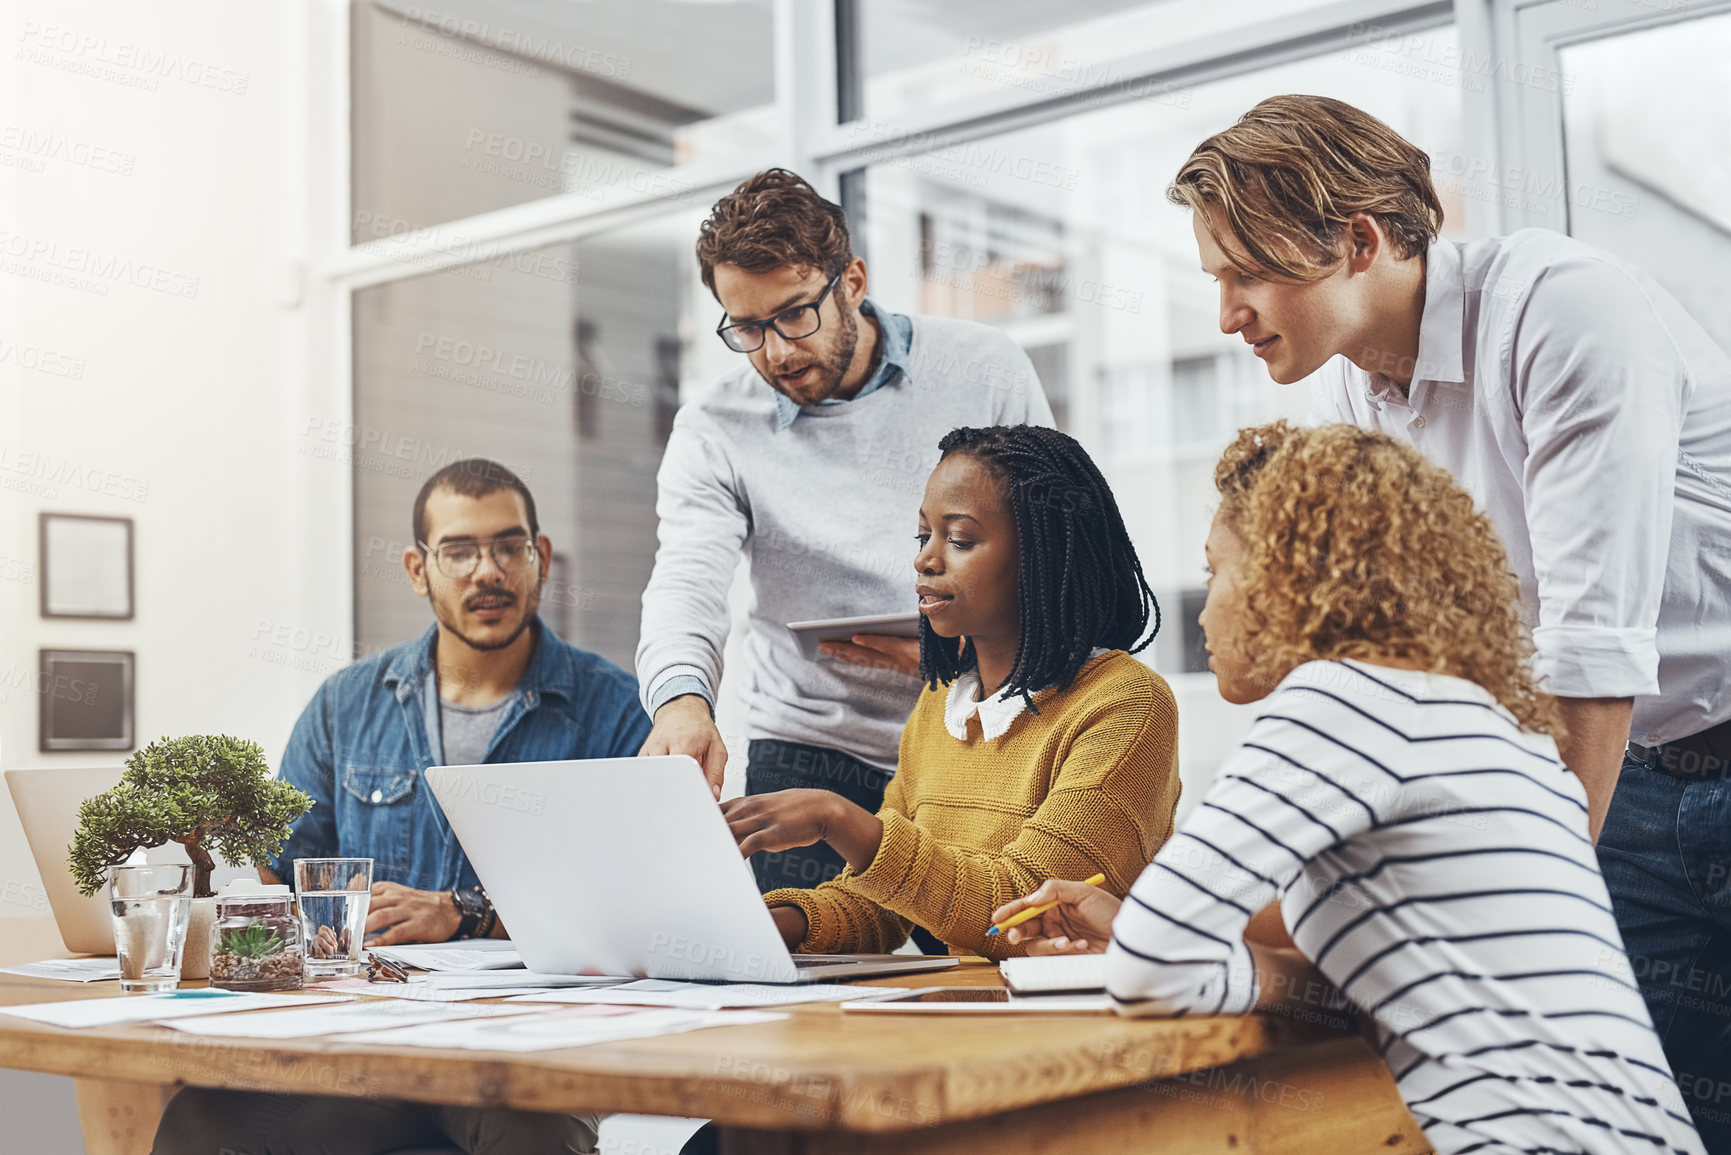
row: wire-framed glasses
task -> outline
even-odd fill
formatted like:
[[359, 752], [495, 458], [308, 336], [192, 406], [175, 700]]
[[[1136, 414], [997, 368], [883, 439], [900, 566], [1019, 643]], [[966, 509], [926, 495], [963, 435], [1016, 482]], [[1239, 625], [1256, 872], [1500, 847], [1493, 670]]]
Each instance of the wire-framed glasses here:
[[533, 541], [525, 536], [497, 537], [486, 543], [470, 540], [449, 541], [442, 543], [435, 549], [422, 542], [416, 542], [422, 550], [432, 555], [439, 570], [447, 578], [457, 580], [468, 578], [478, 569], [483, 549], [489, 552], [496, 567], [504, 573], [513, 574], [527, 569], [537, 559], [537, 551]]
[[800, 340], [817, 332], [821, 326], [821, 306], [838, 282], [842, 274], [838, 272], [813, 302], [786, 309], [766, 321], [728, 324], [726, 314], [716, 332], [729, 348], [737, 352], [748, 353], [761, 349], [766, 339], [766, 330], [772, 328], [785, 340]]

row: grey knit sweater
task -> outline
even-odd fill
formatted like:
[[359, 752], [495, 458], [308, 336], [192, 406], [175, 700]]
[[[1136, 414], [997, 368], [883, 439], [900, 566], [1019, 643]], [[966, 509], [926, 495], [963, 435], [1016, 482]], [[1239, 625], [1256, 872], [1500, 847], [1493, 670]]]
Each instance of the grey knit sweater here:
[[679, 410], [658, 476], [659, 550], [644, 597], [637, 670], [644, 704], [652, 712], [675, 692], [698, 687], [713, 701], [730, 623], [728, 592], [740, 556], [748, 557], [752, 597], [741, 687], [749, 738], [773, 738], [837, 749], [885, 769], [896, 766], [898, 737], [921, 687], [916, 677], [803, 657], [787, 622], [913, 610], [918, 510], [941, 436], [957, 426], [1052, 423], [1052, 413], [1027, 356], [1007, 336], [983, 324], [936, 317], [913, 317], [908, 372], [853, 402], [805, 407], [789, 428], [777, 429], [774, 392], [745, 359]]

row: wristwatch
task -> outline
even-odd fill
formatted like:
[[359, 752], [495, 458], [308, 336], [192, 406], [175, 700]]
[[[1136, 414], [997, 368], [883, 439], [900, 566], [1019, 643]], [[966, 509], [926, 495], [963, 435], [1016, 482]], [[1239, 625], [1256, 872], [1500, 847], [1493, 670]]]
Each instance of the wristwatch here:
[[461, 939], [481, 937], [489, 933], [496, 919], [493, 906], [482, 887], [476, 886], [468, 888], [455, 888], [450, 893], [450, 897], [460, 916], [459, 928], [455, 937]]

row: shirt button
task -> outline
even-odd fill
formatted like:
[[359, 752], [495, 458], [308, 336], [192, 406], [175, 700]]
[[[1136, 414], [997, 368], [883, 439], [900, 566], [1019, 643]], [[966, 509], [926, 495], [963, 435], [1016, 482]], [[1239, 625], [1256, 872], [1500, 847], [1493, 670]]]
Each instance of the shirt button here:
[[1653, 746], [1659, 744], [1660, 735], [1655, 732], [1650, 732], [1644, 735], [1644, 745]]
[[1422, 428], [1426, 425], [1426, 420], [1424, 416], [1420, 415], [1415, 417], [1412, 422], [1412, 426], [1415, 428]]
[[371, 795], [371, 802], [376, 804], [382, 802], [382, 790], [376, 788]]

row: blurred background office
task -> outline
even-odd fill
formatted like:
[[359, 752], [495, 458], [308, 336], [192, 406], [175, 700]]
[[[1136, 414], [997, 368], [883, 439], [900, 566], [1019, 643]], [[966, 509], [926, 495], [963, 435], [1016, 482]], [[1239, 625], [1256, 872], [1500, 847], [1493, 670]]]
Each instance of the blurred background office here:
[[[7, 767], [114, 764], [125, 752], [42, 748], [57, 682], [41, 651], [131, 653], [129, 741], [211, 730], [259, 739], [274, 759], [316, 684], [355, 657], [419, 633], [429, 620], [400, 568], [414, 491], [440, 465], [472, 454], [501, 459], [528, 481], [557, 552], [542, 615], [559, 634], [630, 668], [655, 541], [654, 474], [676, 408], [734, 358], [712, 333], [721, 311], [699, 281], [691, 245], [710, 203], [750, 173], [777, 164], [796, 169], [848, 209], [876, 300], [895, 310], [966, 317], [999, 326], [1030, 353], [1062, 427], [1085, 444], [1112, 481], [1168, 619], [1149, 660], [1178, 693], [1188, 803], [1248, 721], [1216, 694], [1196, 625], [1214, 457], [1237, 426], [1307, 411], [1306, 390], [1272, 385], [1242, 340], [1219, 332], [1214, 285], [1198, 269], [1188, 214], [1164, 201], [1164, 187], [1191, 146], [1275, 92], [1325, 93], [1363, 107], [1430, 152], [1452, 240], [1536, 226], [1569, 232], [1641, 263], [1731, 347], [1731, 0], [501, 0], [280, 0], [274, 3], [0, 0], [0, 525], [0, 762]], [[128, 521], [126, 615], [60, 614], [44, 513]], [[0, 805], [0, 917], [47, 917], [40, 881], [8, 802]], [[902, 446], [884, 445], [873, 467], [920, 490]], [[19, 1076], [0, 1077], [0, 1119], [19, 1116]], [[722, 730], [743, 751], [735, 701], [723, 684]]]

